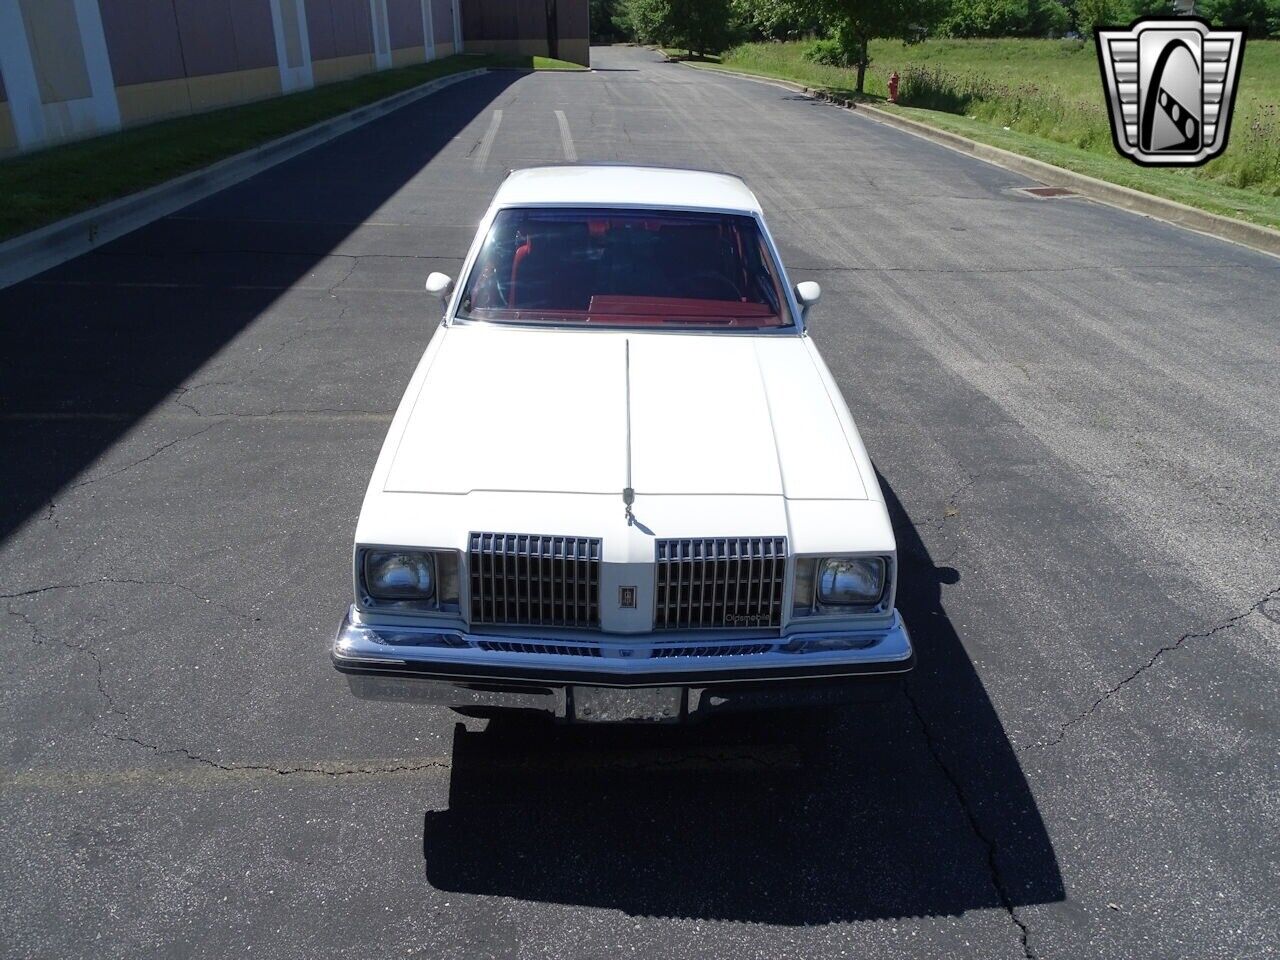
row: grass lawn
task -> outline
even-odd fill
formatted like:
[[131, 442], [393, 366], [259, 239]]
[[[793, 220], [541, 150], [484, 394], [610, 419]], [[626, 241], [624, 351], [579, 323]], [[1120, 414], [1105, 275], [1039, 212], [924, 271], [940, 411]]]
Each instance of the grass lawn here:
[[548, 70], [563, 71], [576, 71], [584, 72], [590, 69], [577, 63], [540, 56], [505, 54], [495, 54], [486, 56], [489, 66], [494, 69], [530, 69], [542, 71]]
[[1013, 129], [1008, 130], [977, 120], [936, 111], [876, 104], [901, 114], [1000, 148], [1106, 181], [1157, 195], [1212, 212], [1280, 229], [1280, 198], [1255, 191], [1189, 175], [1186, 171], [1163, 170], [1140, 167], [1116, 153], [1105, 154], [1086, 150]]
[[[909, 47], [894, 41], [874, 41], [866, 84], [869, 101], [884, 101], [888, 75], [895, 70], [904, 78], [899, 108], [877, 103], [916, 119], [978, 140], [1083, 173], [1219, 213], [1280, 229], [1280, 41], [1255, 41], [1247, 43], [1228, 152], [1197, 170], [1141, 168], [1117, 154], [1112, 143], [1093, 42], [1015, 39], [992, 40], [933, 40]], [[851, 97], [854, 77], [851, 70], [812, 63], [801, 57], [806, 43], [747, 44], [697, 64], [706, 68], [725, 68], [793, 81]]]
[[578, 65], [542, 57], [463, 55], [371, 74], [293, 94], [196, 115], [167, 120], [0, 161], [0, 239], [15, 236], [121, 196], [131, 194], [323, 120], [446, 75], [483, 67], [582, 70]]

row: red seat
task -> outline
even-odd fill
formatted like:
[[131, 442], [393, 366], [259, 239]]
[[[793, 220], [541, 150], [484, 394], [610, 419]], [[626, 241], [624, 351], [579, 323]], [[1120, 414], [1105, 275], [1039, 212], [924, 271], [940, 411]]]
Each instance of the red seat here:
[[591, 268], [587, 259], [589, 248], [587, 223], [581, 221], [546, 221], [531, 223], [525, 242], [513, 254], [511, 280], [507, 305], [512, 308], [586, 310], [591, 294]]
[[527, 258], [532, 248], [533, 239], [531, 235], [526, 237], [524, 243], [515, 250], [512, 261], [508, 299], [508, 307], [513, 308], [518, 306], [517, 294], [519, 273], [522, 262]]

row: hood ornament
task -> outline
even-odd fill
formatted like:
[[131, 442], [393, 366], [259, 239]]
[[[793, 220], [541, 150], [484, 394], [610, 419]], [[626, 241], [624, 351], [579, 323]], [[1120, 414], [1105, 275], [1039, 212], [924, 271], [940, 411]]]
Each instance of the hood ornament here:
[[625, 381], [626, 401], [625, 405], [626, 417], [625, 430], [626, 452], [626, 484], [622, 492], [625, 510], [625, 517], [629, 527], [635, 524], [633, 509], [635, 494], [632, 484], [631, 418], [629, 337], [625, 342]]

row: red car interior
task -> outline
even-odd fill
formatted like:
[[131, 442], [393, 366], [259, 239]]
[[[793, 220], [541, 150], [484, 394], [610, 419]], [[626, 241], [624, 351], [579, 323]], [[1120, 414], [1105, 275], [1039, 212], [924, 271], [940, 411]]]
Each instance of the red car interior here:
[[754, 219], [739, 215], [514, 209], [500, 211], [472, 271], [459, 315], [487, 320], [655, 325], [667, 324], [744, 327], [785, 326], [780, 285]]

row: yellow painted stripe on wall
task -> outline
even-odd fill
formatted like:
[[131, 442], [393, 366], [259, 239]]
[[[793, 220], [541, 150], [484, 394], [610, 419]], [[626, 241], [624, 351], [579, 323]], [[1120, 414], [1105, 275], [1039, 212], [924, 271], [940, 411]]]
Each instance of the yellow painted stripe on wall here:
[[175, 116], [272, 97], [281, 94], [279, 70], [275, 66], [228, 73], [127, 85], [116, 88], [122, 125], [130, 126]]
[[190, 113], [190, 101], [186, 78], [133, 84], [117, 87], [116, 91], [122, 125], [126, 127], [174, 116]]
[[281, 92], [278, 67], [263, 68], [187, 78], [192, 111], [197, 112], [277, 95]]
[[420, 63], [424, 62], [426, 54], [425, 45], [392, 49], [392, 68]]
[[372, 72], [375, 67], [375, 61], [369, 53], [350, 56], [318, 60], [312, 62], [313, 81], [317, 86], [346, 79], [365, 73]]

